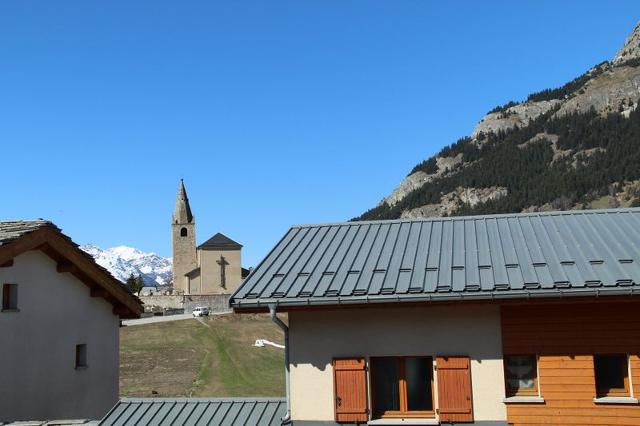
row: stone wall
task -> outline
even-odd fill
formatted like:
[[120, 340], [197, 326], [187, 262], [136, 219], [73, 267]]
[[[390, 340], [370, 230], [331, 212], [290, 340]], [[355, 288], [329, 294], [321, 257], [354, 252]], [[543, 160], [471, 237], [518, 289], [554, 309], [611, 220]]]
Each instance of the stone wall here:
[[206, 306], [210, 308], [211, 312], [222, 312], [231, 311], [228, 304], [230, 296], [228, 293], [224, 295], [164, 295], [142, 296], [139, 297], [145, 306], [145, 311], [151, 307], [183, 309], [185, 313], [190, 313], [196, 306]]

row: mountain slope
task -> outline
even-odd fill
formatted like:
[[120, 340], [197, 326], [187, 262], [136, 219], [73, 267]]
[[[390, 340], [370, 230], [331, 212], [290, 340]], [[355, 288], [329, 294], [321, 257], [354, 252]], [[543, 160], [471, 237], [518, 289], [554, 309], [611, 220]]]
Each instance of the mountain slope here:
[[482, 118], [470, 135], [445, 148], [441, 152], [417, 165], [395, 190], [374, 207], [356, 220], [511, 212], [558, 209], [599, 207], [640, 204], [640, 110], [635, 109], [640, 99], [640, 23], [631, 33], [612, 61], [605, 61], [560, 88], [545, 90], [529, 95], [526, 101], [509, 103], [495, 108]]
[[96, 261], [100, 265], [105, 268], [115, 277], [121, 281], [126, 282], [127, 278], [132, 274], [136, 276], [141, 275], [146, 285], [149, 286], [168, 285], [171, 281], [172, 277], [172, 263], [170, 258], [163, 258], [154, 253], [145, 253], [137, 249], [125, 246], [120, 246], [107, 249], [102, 249], [91, 244], [81, 246], [80, 248], [91, 255]]

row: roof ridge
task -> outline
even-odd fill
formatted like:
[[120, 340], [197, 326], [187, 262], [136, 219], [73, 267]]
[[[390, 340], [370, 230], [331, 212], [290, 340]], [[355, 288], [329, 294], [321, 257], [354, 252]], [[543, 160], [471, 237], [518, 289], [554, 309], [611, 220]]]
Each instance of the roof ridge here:
[[628, 207], [626, 208], [592, 209], [580, 210], [559, 210], [540, 212], [529, 212], [509, 213], [478, 215], [455, 216], [439, 217], [413, 218], [383, 219], [379, 220], [352, 221], [303, 224], [296, 224], [291, 226], [291, 228], [304, 228], [330, 226], [344, 226], [368, 224], [403, 223], [446, 221], [478, 220], [496, 218], [522, 217], [559, 216], [565, 215], [570, 216], [585, 214], [600, 214], [613, 213], [640, 212], [640, 207]]

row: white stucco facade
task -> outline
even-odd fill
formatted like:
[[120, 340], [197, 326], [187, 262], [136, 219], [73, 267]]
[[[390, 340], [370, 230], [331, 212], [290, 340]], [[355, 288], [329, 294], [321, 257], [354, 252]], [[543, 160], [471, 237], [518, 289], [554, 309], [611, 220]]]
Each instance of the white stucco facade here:
[[[486, 305], [448, 306], [315, 310], [289, 312], [291, 377], [291, 399], [292, 419], [297, 420], [328, 421], [334, 420], [334, 399], [332, 359], [342, 357], [364, 357], [368, 360], [371, 356], [415, 356], [466, 355], [470, 357], [474, 416], [476, 420], [506, 421], [506, 410], [503, 402], [504, 388], [500, 318], [499, 306]], [[438, 407], [437, 390], [434, 394], [434, 405]]]
[[[101, 297], [90, 297], [90, 289], [70, 273], [57, 273], [56, 262], [40, 251], [29, 251], [15, 257], [13, 266], [0, 268], [0, 284], [9, 283], [18, 285], [18, 311], [0, 311], [0, 421], [75, 418], [100, 419], [118, 401], [119, 340], [119, 318], [112, 313], [112, 305]], [[87, 349], [87, 368], [75, 369], [75, 349], [77, 344], [85, 344]]]

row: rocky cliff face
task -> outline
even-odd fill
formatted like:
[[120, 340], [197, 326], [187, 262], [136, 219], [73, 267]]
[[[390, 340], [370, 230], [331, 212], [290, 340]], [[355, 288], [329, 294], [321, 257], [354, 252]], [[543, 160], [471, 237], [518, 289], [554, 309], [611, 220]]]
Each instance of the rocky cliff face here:
[[628, 61], [634, 59], [640, 58], [640, 23], [638, 23], [634, 29], [627, 38], [622, 48], [618, 51], [614, 57], [612, 62], [615, 64], [620, 64]]
[[[480, 187], [471, 182], [467, 182], [465, 168], [483, 161], [490, 167], [487, 155], [495, 153], [496, 140], [517, 130], [526, 134], [528, 128], [535, 129], [545, 122], [550, 129], [554, 127], [553, 123], [565, 117], [584, 116], [595, 113], [604, 120], [617, 114], [628, 119], [640, 100], [640, 24], [637, 25], [612, 60], [597, 65], [561, 88], [546, 90], [530, 95], [526, 101], [517, 103], [511, 102], [488, 113], [476, 125], [471, 135], [458, 143], [460, 152], [453, 153], [445, 149], [440, 153], [417, 166], [390, 195], [384, 198], [379, 205], [362, 216], [367, 219], [402, 217], [421, 217], [451, 215], [513, 195], [513, 191], [496, 181], [493, 185]], [[590, 144], [568, 148], [566, 138], [545, 129], [541, 132], [532, 134], [525, 140], [519, 140], [518, 146], [524, 152], [536, 143], [548, 144], [552, 153], [547, 165], [574, 170], [593, 166], [592, 158], [600, 159], [609, 147]], [[585, 194], [571, 193], [566, 196], [575, 200], [584, 198]], [[521, 202], [521, 210], [537, 207], [525, 201]], [[435, 187], [443, 189], [435, 201], [433, 191]], [[575, 201], [570, 207], [585, 207], [585, 203]], [[494, 144], [483, 151], [486, 143]], [[571, 121], [564, 120], [571, 127]]]

